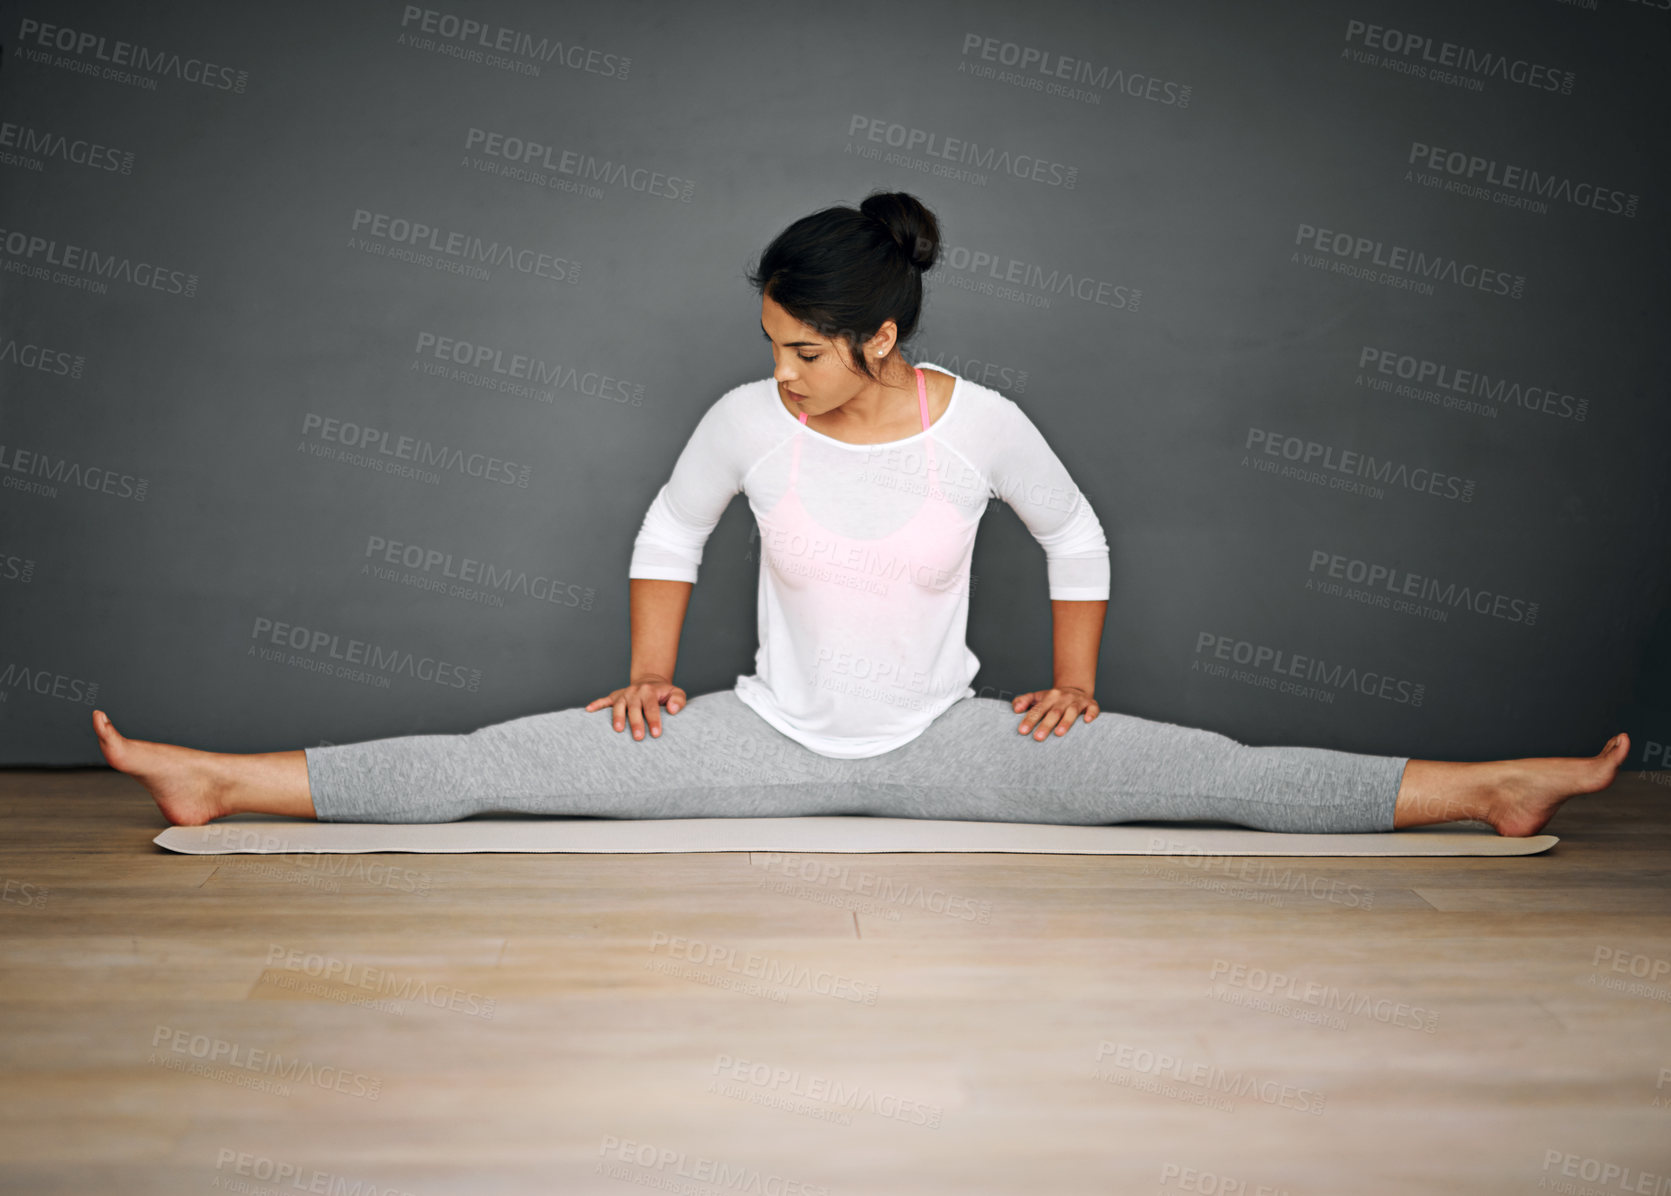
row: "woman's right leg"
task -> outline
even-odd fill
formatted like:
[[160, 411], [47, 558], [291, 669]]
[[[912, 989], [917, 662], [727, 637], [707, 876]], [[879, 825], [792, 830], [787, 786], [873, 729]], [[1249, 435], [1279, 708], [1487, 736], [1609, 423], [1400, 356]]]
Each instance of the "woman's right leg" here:
[[840, 793], [857, 762], [823, 758], [775, 730], [728, 690], [692, 697], [677, 713], [663, 716], [661, 736], [637, 740], [612, 728], [612, 711], [575, 708], [521, 717], [466, 733], [412, 735], [270, 753], [220, 753], [122, 737], [99, 710], [93, 722], [108, 764], [142, 781], [172, 824], [200, 825], [231, 813], [258, 812], [331, 821], [443, 822], [488, 812], [640, 818], [731, 816], [791, 816], [822, 812]]
[[819, 756], [772, 728], [729, 689], [695, 696], [675, 714], [663, 716], [661, 736], [639, 740], [613, 729], [610, 709], [588, 712], [579, 707], [520, 717], [465, 733], [405, 736], [304, 749], [313, 807], [319, 821], [406, 823], [448, 822], [487, 812], [630, 818], [791, 816], [822, 811], [856, 763]]

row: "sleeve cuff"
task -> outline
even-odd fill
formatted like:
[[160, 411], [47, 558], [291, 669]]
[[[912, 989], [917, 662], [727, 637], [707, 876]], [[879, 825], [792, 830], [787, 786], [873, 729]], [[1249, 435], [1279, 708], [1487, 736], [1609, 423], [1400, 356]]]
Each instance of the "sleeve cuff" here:
[[629, 579], [643, 579], [685, 581], [694, 584], [698, 581], [698, 572], [696, 568], [666, 565], [640, 564], [629, 567]]

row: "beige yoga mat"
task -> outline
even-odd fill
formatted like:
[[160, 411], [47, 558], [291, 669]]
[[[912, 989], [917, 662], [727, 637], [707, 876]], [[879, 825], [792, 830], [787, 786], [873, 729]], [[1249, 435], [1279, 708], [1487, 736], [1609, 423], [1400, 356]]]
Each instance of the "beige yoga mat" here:
[[1280, 833], [1196, 823], [1130, 823], [1090, 826], [846, 816], [668, 819], [525, 818], [490, 816], [433, 824], [328, 823], [236, 814], [202, 827], [171, 827], [153, 839], [162, 848], [188, 854], [273, 853], [691, 853], [695, 852], [894, 853], [932, 852], [1145, 855], [1349, 856], [1506, 856], [1542, 853], [1558, 842], [1557, 836], [1503, 837], [1481, 823], [1445, 823], [1387, 833], [1327, 834]]

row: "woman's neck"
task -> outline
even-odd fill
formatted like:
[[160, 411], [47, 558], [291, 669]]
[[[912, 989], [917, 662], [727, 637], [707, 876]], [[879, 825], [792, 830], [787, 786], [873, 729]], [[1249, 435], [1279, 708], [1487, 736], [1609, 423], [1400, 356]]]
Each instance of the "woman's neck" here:
[[911, 413], [914, 423], [918, 405], [914, 370], [897, 352], [887, 358], [879, 381], [867, 382], [855, 395], [840, 406], [824, 414], [824, 418], [837, 417], [848, 427], [858, 431], [880, 430], [905, 420], [907, 411]]

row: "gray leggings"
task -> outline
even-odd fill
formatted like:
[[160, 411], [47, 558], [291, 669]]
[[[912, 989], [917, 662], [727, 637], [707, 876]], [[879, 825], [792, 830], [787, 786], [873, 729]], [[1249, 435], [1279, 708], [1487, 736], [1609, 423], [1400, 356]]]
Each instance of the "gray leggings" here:
[[835, 759], [811, 751], [769, 725], [729, 689], [693, 696], [677, 714], [663, 713], [661, 737], [614, 731], [612, 710], [572, 708], [521, 717], [459, 734], [425, 734], [303, 749], [318, 820], [393, 823], [448, 822], [487, 812], [620, 818], [762, 817], [843, 815], [1072, 824], [1208, 820], [1279, 832], [1381, 832], [1393, 830], [1394, 805], [1407, 758], [1303, 747], [1245, 746], [1219, 733], [1108, 711], [1041, 742], [1016, 730], [1023, 716], [1000, 698], [965, 697], [950, 705], [918, 738], [892, 751], [864, 759]]

